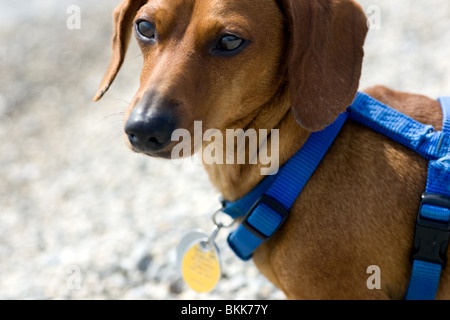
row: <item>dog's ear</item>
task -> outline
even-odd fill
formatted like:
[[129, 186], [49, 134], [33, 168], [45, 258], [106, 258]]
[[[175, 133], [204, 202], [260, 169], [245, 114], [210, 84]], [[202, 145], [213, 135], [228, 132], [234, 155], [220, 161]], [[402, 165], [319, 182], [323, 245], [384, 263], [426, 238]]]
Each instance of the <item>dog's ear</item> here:
[[114, 27], [114, 32], [112, 42], [112, 56], [110, 64], [106, 73], [101, 83], [98, 91], [93, 100], [96, 101], [100, 100], [109, 88], [119, 71], [123, 63], [130, 39], [132, 32], [133, 22], [136, 14], [139, 9], [149, 1], [147, 0], [125, 0], [113, 11]]
[[363, 47], [368, 28], [367, 19], [359, 4], [352, 0], [279, 0], [287, 18], [290, 31], [288, 66], [288, 73], [291, 103], [296, 120], [301, 126], [310, 131], [317, 131], [323, 129], [334, 121], [352, 102], [358, 89], [364, 52]]

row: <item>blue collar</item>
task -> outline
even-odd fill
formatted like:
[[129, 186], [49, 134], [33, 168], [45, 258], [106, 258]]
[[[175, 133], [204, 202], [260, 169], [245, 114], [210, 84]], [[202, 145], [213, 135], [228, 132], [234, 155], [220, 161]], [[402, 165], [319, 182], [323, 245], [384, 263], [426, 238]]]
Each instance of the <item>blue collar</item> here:
[[[450, 98], [439, 98], [444, 112], [444, 122], [443, 131], [436, 132], [432, 126], [422, 124], [404, 115], [363, 93], [358, 93], [352, 105], [331, 125], [322, 131], [312, 133], [306, 143], [287, 163], [282, 166], [276, 175], [267, 177], [255, 188], [245, 196], [236, 202], [223, 201], [222, 211], [234, 218], [242, 218], [242, 224], [228, 236], [228, 244], [239, 257], [244, 260], [250, 259], [254, 251], [265, 241], [269, 240], [280, 228], [287, 219], [291, 207], [299, 195], [340, 131], [347, 119], [359, 122], [412, 149], [430, 161], [427, 187], [420, 207], [416, 227], [413, 270], [407, 295], [407, 299], [434, 299], [442, 268], [445, 264], [445, 256], [450, 234], [450, 191], [448, 187], [450, 180]], [[436, 244], [424, 245], [430, 237], [442, 239]]]
[[321, 132], [312, 133], [304, 145], [288, 162], [283, 165], [275, 176], [270, 176], [263, 180], [255, 189], [239, 200], [232, 203], [224, 201], [222, 211], [234, 218], [244, 217], [242, 222], [236, 231], [232, 232], [228, 238], [229, 245], [240, 258], [244, 260], [250, 259], [255, 249], [265, 241], [271, 238], [281, 226], [288, 216], [288, 212], [334, 140], [348, 117], [348, 113], [344, 113], [331, 125]]

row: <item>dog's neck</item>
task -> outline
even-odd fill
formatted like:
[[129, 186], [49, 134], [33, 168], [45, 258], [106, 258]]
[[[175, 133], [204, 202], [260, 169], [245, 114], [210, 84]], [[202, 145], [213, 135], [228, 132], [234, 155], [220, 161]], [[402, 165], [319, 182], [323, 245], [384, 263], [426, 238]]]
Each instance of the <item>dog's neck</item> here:
[[[296, 153], [309, 137], [309, 133], [298, 125], [290, 108], [290, 103], [289, 94], [285, 92], [278, 95], [269, 102], [260, 108], [258, 114], [247, 121], [247, 123], [240, 121], [241, 128], [245, 130], [254, 129], [258, 135], [258, 141], [260, 141], [260, 129], [266, 129], [270, 133], [272, 129], [278, 129], [279, 137], [279, 154], [277, 158], [279, 167], [283, 164]], [[212, 183], [221, 193], [224, 198], [229, 201], [234, 201], [242, 197], [253, 189], [260, 182], [267, 176], [261, 174], [261, 169], [268, 166], [259, 162], [258, 160], [257, 164], [249, 164], [246, 160], [246, 164], [203, 164], [206, 170]], [[267, 153], [271, 150], [272, 137], [270, 134], [267, 139]], [[225, 143], [223, 145], [223, 154], [226, 153]], [[203, 152], [208, 145], [204, 144], [202, 150]]]

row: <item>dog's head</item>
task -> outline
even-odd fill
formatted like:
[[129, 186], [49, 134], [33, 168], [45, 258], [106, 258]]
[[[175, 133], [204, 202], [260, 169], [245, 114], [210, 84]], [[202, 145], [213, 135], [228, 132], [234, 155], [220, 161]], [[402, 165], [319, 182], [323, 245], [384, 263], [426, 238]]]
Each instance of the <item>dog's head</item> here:
[[125, 129], [127, 140], [133, 150], [160, 157], [169, 157], [174, 144], [171, 140], [172, 132], [179, 127], [193, 132], [194, 121], [203, 121], [203, 128], [216, 128], [222, 131], [229, 126], [234, 128], [241, 120], [251, 118], [287, 84], [293, 112], [298, 123], [307, 130], [314, 131], [323, 129], [351, 104], [358, 88], [363, 56], [363, 46], [367, 28], [366, 18], [359, 5], [352, 0], [124, 0], [114, 12], [115, 29], [113, 39], [113, 55], [108, 71], [94, 100], [99, 100], [109, 88], [122, 64], [133, 29], [143, 54], [144, 62], [141, 78], [141, 85], [127, 112]]

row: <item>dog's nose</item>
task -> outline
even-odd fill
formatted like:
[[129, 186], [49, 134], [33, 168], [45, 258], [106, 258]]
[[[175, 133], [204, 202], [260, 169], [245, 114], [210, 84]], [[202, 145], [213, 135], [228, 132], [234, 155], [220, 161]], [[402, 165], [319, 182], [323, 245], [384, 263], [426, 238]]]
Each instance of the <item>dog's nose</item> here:
[[125, 131], [130, 143], [137, 151], [146, 152], [155, 152], [162, 149], [171, 143], [172, 134], [175, 129], [175, 122], [173, 117], [168, 113], [161, 112], [153, 113], [149, 113], [143, 112], [141, 108], [136, 108], [130, 115], [125, 126]]

